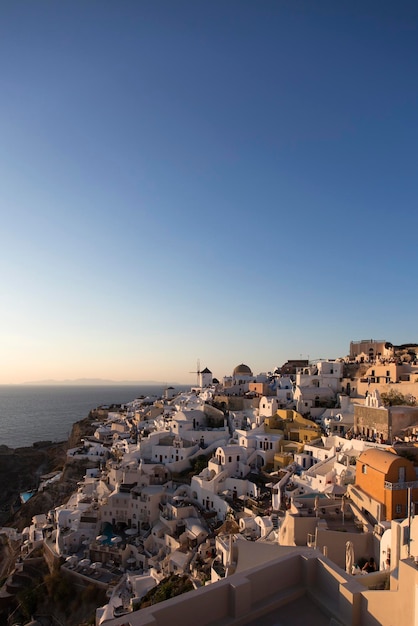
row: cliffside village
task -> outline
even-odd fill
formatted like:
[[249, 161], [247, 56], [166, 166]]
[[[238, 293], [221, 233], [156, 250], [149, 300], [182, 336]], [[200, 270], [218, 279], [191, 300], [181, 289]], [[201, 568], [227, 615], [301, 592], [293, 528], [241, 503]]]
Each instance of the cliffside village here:
[[[168, 387], [162, 398], [138, 398], [114, 411], [100, 407], [94, 435], [66, 453], [70, 460], [88, 460], [90, 468], [67, 503], [34, 518], [21, 534], [9, 527], [0, 531], [22, 545], [15, 571], [1, 589], [0, 602], [3, 607], [13, 594], [13, 577], [23, 572], [33, 553], [40, 545], [50, 567], [59, 567], [62, 575], [106, 590], [107, 603], [96, 610], [96, 626], [166, 624], [174, 622], [185, 624], [268, 624], [273, 611], [280, 611], [280, 623], [298, 623], [299, 618], [317, 624], [371, 624], [418, 623], [418, 612], [418, 476], [418, 347], [408, 346], [402, 350], [385, 341], [365, 340], [350, 343], [350, 356], [334, 360], [291, 360], [273, 372], [256, 374], [244, 363], [219, 382], [208, 368], [198, 369], [196, 386], [187, 393]], [[186, 577], [194, 591], [161, 603], [139, 609], [144, 596], [172, 574]]]

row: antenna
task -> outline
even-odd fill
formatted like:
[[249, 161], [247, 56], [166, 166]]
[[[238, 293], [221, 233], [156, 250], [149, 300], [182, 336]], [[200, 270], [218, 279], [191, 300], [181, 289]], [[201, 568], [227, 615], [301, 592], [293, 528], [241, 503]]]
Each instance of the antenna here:
[[192, 373], [197, 375], [197, 386], [199, 386], [199, 376], [201, 372], [200, 371], [200, 359], [197, 359], [197, 370], [189, 373]]

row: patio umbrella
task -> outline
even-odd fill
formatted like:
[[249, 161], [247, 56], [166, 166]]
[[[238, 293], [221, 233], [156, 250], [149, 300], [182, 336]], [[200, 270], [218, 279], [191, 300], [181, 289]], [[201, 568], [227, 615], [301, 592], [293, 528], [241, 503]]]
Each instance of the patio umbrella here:
[[101, 534], [97, 536], [96, 539], [99, 542], [103, 542], [107, 540], [107, 536], [103, 534]]
[[65, 561], [70, 565], [74, 565], [78, 560], [77, 556], [73, 555], [69, 555], [71, 556], [66, 557]]
[[352, 541], [347, 541], [346, 544], [346, 566], [345, 568], [347, 573], [351, 574], [354, 564], [354, 546]]
[[113, 538], [112, 536], [111, 542], [112, 544], [116, 544], [121, 542], [122, 540], [123, 539], [119, 536], [114, 536]]

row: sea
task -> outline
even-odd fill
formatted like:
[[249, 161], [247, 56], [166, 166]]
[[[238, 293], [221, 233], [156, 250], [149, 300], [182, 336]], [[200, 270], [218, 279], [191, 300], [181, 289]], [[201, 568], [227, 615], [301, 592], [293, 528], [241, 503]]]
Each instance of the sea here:
[[[127, 403], [141, 396], [162, 396], [167, 385], [84, 385], [80, 386], [72, 385], [0, 385], [0, 444], [13, 448], [32, 446], [34, 442], [45, 441], [61, 442], [68, 439], [74, 423], [88, 416], [90, 410], [102, 405]], [[179, 392], [191, 388], [183, 385], [174, 388]]]

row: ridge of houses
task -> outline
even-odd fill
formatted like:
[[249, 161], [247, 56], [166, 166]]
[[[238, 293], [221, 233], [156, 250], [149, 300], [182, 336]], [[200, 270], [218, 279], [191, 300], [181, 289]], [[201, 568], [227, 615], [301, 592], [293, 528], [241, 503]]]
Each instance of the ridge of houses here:
[[[400, 358], [388, 341], [351, 342], [349, 358], [335, 360], [291, 361], [272, 372], [254, 375], [249, 366], [240, 363], [220, 384], [207, 367], [198, 373], [198, 384], [188, 392], [178, 393], [170, 386], [161, 398], [140, 398], [120, 407], [120, 411], [104, 411], [103, 419], [97, 421], [95, 434], [67, 453], [70, 460], [89, 460], [91, 467], [67, 503], [33, 519], [31, 526], [23, 530], [21, 563], [41, 544], [48, 564], [60, 566], [62, 574], [107, 590], [108, 602], [96, 611], [96, 624], [169, 624], [162, 606], [138, 609], [147, 593], [172, 574], [187, 575], [208, 613], [201, 623], [248, 623], [272, 612], [279, 594], [288, 609], [295, 600], [286, 577], [299, 589], [299, 610], [318, 611], [318, 624], [325, 614], [342, 624], [393, 623], [379, 621], [386, 609], [388, 615], [400, 610], [410, 624], [418, 617], [418, 601], [413, 593], [405, 602], [406, 590], [412, 578], [418, 585], [418, 475], [418, 405], [418, 365], [415, 351], [407, 348]], [[241, 601], [248, 608], [243, 614], [234, 594], [242, 595], [240, 573], [251, 572], [250, 588], [258, 588], [269, 570], [283, 573], [275, 593]], [[188, 593], [171, 601], [186, 620], [194, 601]], [[210, 606], [223, 588], [222, 615], [215, 616]], [[372, 556], [377, 569], [366, 573], [364, 568]], [[233, 577], [240, 582], [231, 588]]]

